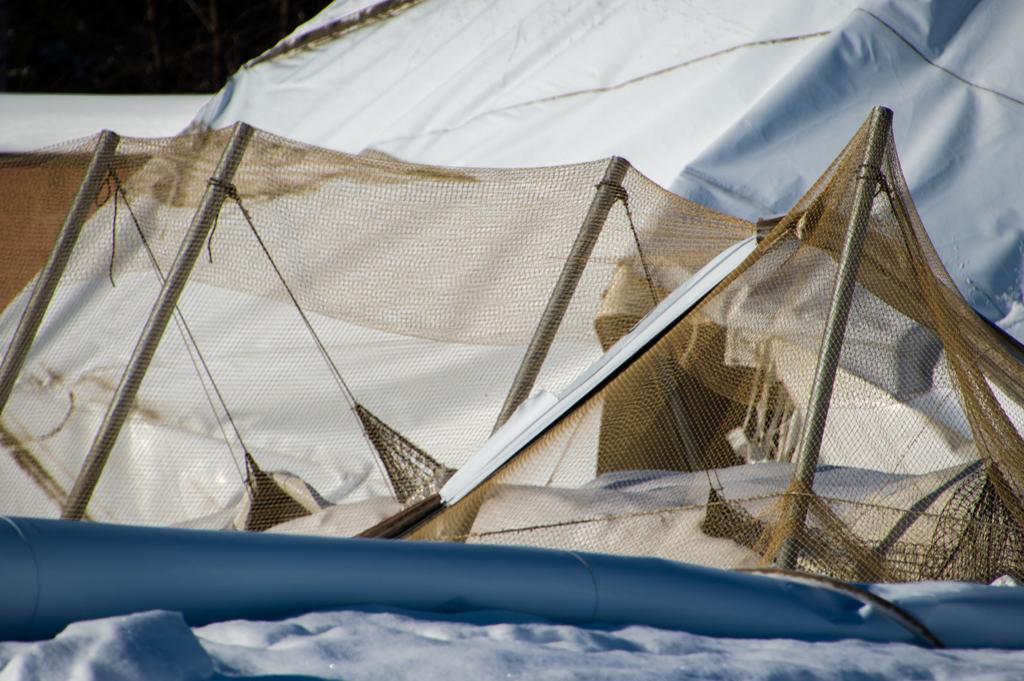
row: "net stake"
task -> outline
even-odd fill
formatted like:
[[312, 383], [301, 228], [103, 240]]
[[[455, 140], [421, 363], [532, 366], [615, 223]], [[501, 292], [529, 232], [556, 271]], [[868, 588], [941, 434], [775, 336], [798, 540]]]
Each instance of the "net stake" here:
[[628, 161], [619, 157], [612, 157], [599, 184], [586, 216], [547, 303], [494, 426], [494, 432], [504, 424], [520, 404], [529, 396], [577, 286], [599, 237], [611, 208], [624, 192], [622, 182], [629, 167]]
[[105, 130], [101, 132], [85, 175], [53, 249], [37, 280], [0, 367], [0, 415], [6, 406], [43, 319], [65, 269], [85, 221], [104, 181], [108, 176], [113, 159], [121, 138], [113, 131]]
[[871, 111], [867, 142], [856, 185], [853, 205], [838, 266], [832, 298], [807, 409], [807, 415], [797, 456], [797, 469], [795, 475], [799, 488], [791, 506], [789, 521], [791, 530], [781, 548], [776, 562], [783, 569], [795, 569], [800, 548], [799, 539], [804, 527], [809, 504], [808, 495], [812, 489], [822, 441], [855, 285], [864, 238], [881, 172], [881, 163], [890, 133], [893, 111], [883, 107], [876, 107]]
[[252, 128], [244, 123], [237, 123], [221, 157], [219, 164], [207, 187], [200, 206], [181, 245], [146, 324], [123, 374], [117, 390], [62, 512], [63, 519], [78, 520], [82, 518], [126, 418], [131, 409], [140, 386], [212, 226], [221, 208], [232, 180], [252, 134]]

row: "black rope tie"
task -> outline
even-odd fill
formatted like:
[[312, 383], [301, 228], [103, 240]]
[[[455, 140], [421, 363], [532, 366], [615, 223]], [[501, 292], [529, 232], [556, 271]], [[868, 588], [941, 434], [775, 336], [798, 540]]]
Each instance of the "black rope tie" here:
[[108, 277], [111, 283], [112, 287], [116, 287], [114, 276], [114, 269], [116, 254], [118, 207], [118, 191], [121, 187], [116, 171], [109, 169], [102, 185], [102, 192], [97, 194], [95, 204], [97, 208], [101, 208], [113, 197], [113, 211], [111, 225], [111, 252], [108, 267]]
[[[246, 211], [242, 206], [239, 194], [234, 184], [211, 177], [208, 181], [208, 186], [212, 187], [215, 191], [218, 190], [223, 192], [227, 198], [233, 199], [245, 215]], [[212, 244], [213, 238], [219, 224], [220, 212], [219, 210], [214, 218], [210, 232], [207, 239], [207, 246], [208, 262], [213, 264], [212, 251]]]
[[878, 186], [875, 193], [875, 197], [884, 192], [885, 194], [891, 198], [892, 192], [891, 188], [884, 173], [880, 172], [879, 171], [877, 180]]
[[111, 254], [108, 269], [108, 276], [111, 283], [112, 287], [116, 287], [114, 276], [114, 269], [116, 254], [116, 250], [117, 234], [116, 234], [118, 214], [118, 199], [115, 194], [113, 202], [113, 212], [111, 226]]
[[127, 197], [122, 185], [118, 181], [117, 186], [117, 193], [125, 207], [128, 211], [136, 231], [139, 236], [141, 241], [148, 251], [150, 250], [147, 239], [142, 229], [139, 221]]
[[108, 169], [107, 173], [94, 201], [95, 207], [100, 208], [113, 196], [115, 190], [114, 187], [117, 182], [117, 176], [115, 170]]
[[111, 256], [108, 271], [108, 276], [112, 286], [116, 287], [114, 276], [114, 270], [116, 255], [116, 233], [118, 217], [119, 204], [123, 204], [127, 210], [134, 226], [143, 244], [149, 251], [149, 246], [138, 219], [127, 197], [126, 193], [118, 175], [111, 169], [104, 185], [109, 190], [103, 203], [113, 197], [113, 212], [111, 226], [112, 239], [111, 246]]
[[607, 180], [601, 180], [595, 185], [595, 189], [601, 190], [600, 189], [605, 188], [612, 197], [612, 202], [628, 199], [628, 195], [624, 187], [619, 183]]
[[880, 193], [884, 192], [888, 195], [892, 193], [884, 172], [879, 168], [871, 166], [867, 164], [861, 164], [858, 169], [857, 180], [871, 181], [875, 183], [875, 189], [872, 198], [877, 197]]
[[212, 251], [212, 245], [213, 237], [219, 224], [220, 211], [215, 217], [209, 234], [207, 240], [207, 245], [208, 263], [213, 264]]

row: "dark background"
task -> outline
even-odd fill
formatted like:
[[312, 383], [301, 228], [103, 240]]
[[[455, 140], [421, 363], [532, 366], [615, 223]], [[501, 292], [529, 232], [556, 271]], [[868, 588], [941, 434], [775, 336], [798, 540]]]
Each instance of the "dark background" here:
[[99, 93], [213, 93], [245, 62], [257, 56], [329, 4], [329, 0], [0, 0], [0, 91]]

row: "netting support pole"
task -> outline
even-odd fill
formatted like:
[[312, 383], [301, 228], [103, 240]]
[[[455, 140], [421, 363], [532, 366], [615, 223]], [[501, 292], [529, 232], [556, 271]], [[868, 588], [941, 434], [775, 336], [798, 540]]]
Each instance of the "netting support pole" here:
[[133, 405], [137, 393], [206, 239], [227, 195], [228, 190], [252, 134], [252, 128], [243, 123], [237, 123], [216, 170], [207, 187], [200, 206], [181, 245], [127, 366], [101, 426], [70, 493], [62, 515], [66, 519], [78, 520], [82, 518], [121, 429]]
[[56, 242], [37, 280], [0, 368], [0, 415], [5, 408], [34, 340], [79, 236], [80, 232], [103, 183], [106, 179], [121, 137], [112, 131], [104, 130], [100, 135], [88, 168]]
[[838, 266], [832, 298], [807, 409], [807, 415], [797, 455], [797, 469], [795, 475], [797, 491], [790, 507], [789, 527], [791, 531], [783, 544], [776, 562], [783, 569], [795, 569], [800, 548], [799, 541], [804, 528], [824, 431], [842, 348], [849, 313], [855, 287], [862, 247], [875, 195], [881, 179], [881, 164], [892, 124], [892, 111], [883, 107], [876, 107], [871, 111], [867, 142], [862, 163], [859, 169], [852, 209]]
[[630, 166], [624, 158], [613, 157], [610, 161], [589, 208], [586, 216], [553, 290], [528, 347], [494, 426], [495, 431], [504, 424], [520, 404], [529, 396], [592, 252], [598, 240], [611, 208], [624, 192], [622, 182]]

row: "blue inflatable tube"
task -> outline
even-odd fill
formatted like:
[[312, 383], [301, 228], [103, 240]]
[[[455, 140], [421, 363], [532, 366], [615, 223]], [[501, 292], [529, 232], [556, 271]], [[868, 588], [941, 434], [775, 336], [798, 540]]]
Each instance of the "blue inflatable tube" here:
[[35, 640], [52, 637], [71, 622], [155, 609], [179, 610], [192, 626], [230, 619], [270, 619], [316, 610], [372, 605], [442, 613], [482, 610], [507, 610], [567, 623], [641, 624], [714, 636], [757, 638], [794, 638], [812, 641], [854, 638], [872, 641], [920, 642], [914, 632], [881, 610], [841, 591], [759, 575], [729, 572], [655, 559], [512, 547], [146, 528], [42, 519], [0, 518], [0, 640]]

